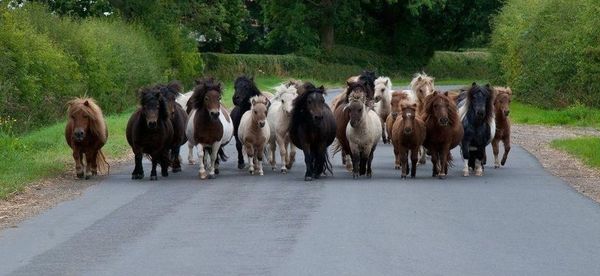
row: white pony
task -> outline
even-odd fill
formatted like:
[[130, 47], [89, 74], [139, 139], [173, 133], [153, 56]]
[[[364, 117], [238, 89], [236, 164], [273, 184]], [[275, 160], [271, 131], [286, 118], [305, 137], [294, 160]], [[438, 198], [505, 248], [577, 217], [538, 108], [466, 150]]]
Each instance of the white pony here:
[[269, 149], [268, 159], [274, 171], [276, 168], [275, 153], [277, 145], [279, 148], [281, 159], [281, 172], [285, 174], [292, 166], [295, 160], [296, 148], [291, 142], [289, 135], [289, 126], [291, 118], [291, 112], [293, 107], [292, 103], [297, 95], [297, 88], [289, 83], [287, 84], [282, 84], [275, 88], [276, 92], [274, 97], [271, 101], [271, 105], [268, 112], [267, 119], [270, 128]]
[[385, 126], [385, 122], [387, 118], [391, 111], [392, 85], [391, 80], [387, 77], [382, 76], [376, 79], [374, 83], [375, 84], [374, 99], [375, 103], [373, 108], [380, 118], [382, 127], [382, 138], [384, 144], [390, 143], [391, 139], [391, 133], [386, 133]]
[[[200, 80], [187, 104], [191, 109], [188, 119], [186, 131], [186, 135], [188, 139], [188, 146], [191, 148], [198, 145], [199, 169], [199, 175], [201, 179], [215, 178], [215, 174], [218, 169], [217, 164], [218, 153], [222, 146], [228, 144], [233, 136], [233, 123], [226, 108], [220, 102], [222, 91], [222, 85], [211, 78]], [[210, 151], [210, 164], [206, 158], [205, 151]], [[205, 167], [208, 167], [208, 175]]]
[[362, 93], [353, 93], [349, 97], [349, 102], [345, 107], [348, 111], [350, 115], [350, 120], [346, 127], [346, 133], [351, 152], [353, 169], [353, 178], [357, 179], [361, 175], [366, 175], [371, 178], [372, 174], [371, 164], [373, 159], [373, 155], [378, 142], [381, 138], [382, 130], [380, 119], [376, 112], [366, 106], [366, 96]]
[[238, 130], [238, 136], [243, 145], [243, 149], [247, 156], [250, 164], [249, 167], [249, 172], [253, 175], [257, 170], [259, 175], [264, 174], [262, 165], [264, 150], [267, 143], [270, 137], [270, 129], [269, 125], [266, 121], [267, 115], [267, 107], [270, 101], [264, 96], [260, 95], [250, 98], [251, 109], [245, 112], [242, 116]]

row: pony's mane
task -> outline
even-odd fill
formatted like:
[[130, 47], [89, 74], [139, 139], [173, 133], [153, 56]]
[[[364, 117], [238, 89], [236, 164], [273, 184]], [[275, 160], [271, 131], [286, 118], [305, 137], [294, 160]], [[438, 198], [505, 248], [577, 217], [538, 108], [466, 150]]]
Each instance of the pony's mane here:
[[250, 92], [250, 96], [260, 95], [261, 93], [252, 78], [248, 77], [249, 76], [242, 75], [235, 80], [234, 86], [236, 87], [240, 84], [243, 83], [247, 85], [247, 87], [251, 93]]
[[459, 122], [458, 110], [456, 104], [445, 94], [447, 93], [442, 93], [438, 91], [434, 91], [434, 92], [426, 97], [424, 102], [425, 106], [424, 111], [423, 118], [422, 118], [424, 122], [428, 121], [430, 117], [434, 116], [433, 112], [434, 102], [438, 100], [438, 99], [442, 99], [444, 102], [448, 103], [448, 117], [450, 125], [454, 125]]
[[493, 91], [494, 90], [496, 95], [505, 94], [512, 96], [512, 91], [510, 87], [493, 87]]
[[[163, 120], [171, 118], [167, 108], [167, 99], [163, 96], [162, 92], [158, 86], [152, 87], [144, 87], [140, 89], [140, 103], [143, 107], [148, 101], [157, 100], [159, 103], [159, 118]], [[158, 99], [156, 99], [156, 95], [158, 95]]]
[[352, 91], [348, 96], [348, 102], [350, 103], [354, 103], [356, 102], [360, 103], [365, 104], [367, 99], [366, 98], [366, 94], [360, 91]]
[[75, 98], [67, 103], [68, 107], [67, 112], [69, 118], [71, 118], [71, 115], [78, 112], [84, 112], [89, 118], [91, 123], [90, 126], [90, 131], [96, 136], [101, 138], [106, 137], [106, 125], [104, 121], [104, 117], [101, 108], [97, 104], [93, 98], [85, 97], [83, 98]]
[[297, 94], [297, 90], [295, 85], [282, 84], [274, 88], [276, 92], [273, 99], [275, 100], [279, 100], [285, 94]]
[[410, 86], [411, 90], [415, 91], [419, 88], [427, 84], [434, 84], [434, 79], [423, 72], [419, 72], [414, 74], [413, 78], [411, 81]]
[[368, 98], [372, 98], [374, 92], [375, 86], [375, 80], [377, 79], [377, 75], [372, 71], [369, 71], [365, 70], [359, 75], [358, 80], [356, 83], [363, 83], [367, 89], [366, 91], [367, 95]]
[[487, 95], [486, 106], [486, 112], [484, 120], [485, 122], [490, 123], [494, 120], [495, 113], [494, 112], [494, 99], [495, 97], [493, 89], [488, 85], [490, 84], [484, 86], [480, 86], [475, 83], [473, 83], [471, 87], [463, 93], [464, 96], [458, 98], [462, 101], [459, 102], [460, 109], [459, 107], [459, 116], [462, 121], [468, 112], [468, 111], [471, 106], [471, 99], [473, 94], [479, 90], [480, 90]]
[[251, 97], [249, 101], [252, 106], [253, 107], [258, 104], [264, 104], [266, 107], [269, 103], [269, 101], [266, 96], [260, 95], [255, 96]]
[[347, 84], [347, 87], [345, 92], [346, 98], [345, 96], [345, 101], [348, 102], [348, 98], [350, 95], [352, 93], [356, 91], [366, 93], [364, 94], [368, 94], [368, 89], [367, 85], [362, 82], [358, 81], [360, 82], [351, 82]]
[[293, 104], [294, 108], [292, 110], [292, 117], [297, 116], [302, 112], [304, 111], [309, 94], [310, 95], [314, 93], [319, 93], [323, 95], [327, 94], [326, 93], [325, 90], [322, 86], [318, 88], [313, 85], [312, 83], [308, 82], [307, 82], [302, 85], [302, 89], [303, 93], [300, 94], [294, 99]]
[[389, 77], [379, 76], [374, 82], [374, 86], [377, 87], [378, 85], [382, 85], [386, 87], [387, 90], [391, 90], [392, 86], [392, 83]]
[[197, 84], [194, 89], [192, 95], [188, 101], [187, 106], [188, 104], [188, 109], [202, 109], [204, 104], [204, 100], [206, 95], [209, 91], [216, 91], [220, 94], [222, 94], [222, 84], [213, 77], [208, 77], [202, 79], [196, 80]]

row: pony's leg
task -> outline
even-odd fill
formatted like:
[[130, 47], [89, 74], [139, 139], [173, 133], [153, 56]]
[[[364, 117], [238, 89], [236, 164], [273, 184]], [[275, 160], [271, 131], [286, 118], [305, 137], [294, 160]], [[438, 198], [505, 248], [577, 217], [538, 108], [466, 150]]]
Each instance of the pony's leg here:
[[213, 143], [211, 149], [211, 156], [210, 154], [211, 160], [211, 165], [209, 169], [209, 173], [208, 178], [210, 179], [214, 179], [215, 177], [216, 164], [217, 162], [219, 149], [220, 149], [221, 142], [220, 141], [216, 141], [218, 142]]
[[[269, 143], [269, 162], [271, 166], [273, 171], [277, 170], [276, 169], [276, 162], [275, 158], [276, 152], [277, 141], [273, 141]], [[281, 159], [281, 163], [283, 164], [285, 159]]]
[[416, 169], [418, 161], [418, 153], [419, 149], [418, 147], [416, 148], [411, 149], [410, 156], [411, 154], [411, 161], [412, 165], [411, 170], [411, 178], [415, 178], [416, 176]]
[[438, 159], [440, 164], [439, 167], [439, 173], [438, 175], [439, 179], [445, 179], [447, 175], [448, 166], [448, 162], [449, 146], [445, 146], [440, 155]]
[[501, 162], [501, 165], [504, 166], [506, 162], [509, 151], [511, 150], [510, 137], [508, 134], [507, 136], [504, 140], [503, 138], [504, 152]]
[[463, 171], [463, 175], [464, 177], [468, 177], [470, 174], [469, 162], [470, 156], [470, 144], [468, 141], [464, 140], [461, 145], [461, 149], [463, 157], [464, 163]]
[[440, 167], [439, 162], [439, 153], [436, 151], [432, 152], [431, 152], [432, 170], [432, 177], [434, 177], [438, 176]]
[[366, 166], [366, 174], [368, 178], [372, 177], [372, 167], [371, 167], [374, 156], [374, 152], [376, 148], [376, 146], [373, 146], [369, 154]]
[[419, 149], [420, 158], [419, 160], [419, 164], [426, 164], [427, 151], [426, 150], [423, 146], [420, 146]]
[[495, 162], [494, 163], [494, 168], [496, 168], [496, 169], [500, 167], [500, 161], [498, 156], [499, 154], [499, 140], [494, 139], [491, 144], [492, 144], [493, 153]]
[[180, 153], [180, 146], [177, 146], [171, 149], [171, 158], [172, 172], [174, 173], [181, 172]]
[[[92, 176], [97, 176], [98, 172], [98, 160], [99, 150], [94, 150], [90, 152], [93, 159], [91, 163], [91, 168]], [[87, 165], [90, 166], [90, 164]]]
[[402, 147], [400, 151], [401, 157], [400, 156], [401, 162], [400, 161], [402, 170], [401, 174], [401, 178], [404, 179], [407, 177], [409, 168], [408, 159], [408, 149], [404, 147]]
[[170, 153], [171, 152], [167, 151], [163, 153], [160, 160], [161, 172], [161, 176], [164, 177], [168, 177], [168, 171], [170, 160]]
[[[245, 165], [244, 164], [244, 158], [242, 149], [243, 145], [243, 143], [239, 140], [237, 135], [235, 135], [236, 144], [236, 148], [238, 153], [238, 169], [244, 169]], [[250, 163], [253, 161], [249, 160]]]
[[399, 170], [401, 169], [401, 162], [400, 149], [398, 147], [394, 145], [394, 149], [395, 163], [394, 169]]
[[483, 176], [483, 171], [482, 167], [483, 163], [482, 160], [478, 159], [475, 159], [475, 175], [478, 176]]
[[205, 149], [203, 145], [202, 144], [198, 144], [198, 156], [199, 170], [198, 174], [201, 179], [206, 179], [207, 177], [207, 173], [205, 167], [205, 160], [204, 162], [205, 154]]
[[188, 141], [187, 143], [188, 147], [188, 164], [193, 165], [195, 162], [193, 154], [194, 148], [194, 144], [193, 146], [192, 142]]
[[85, 179], [90, 179], [92, 175], [91, 171], [91, 167], [92, 163], [96, 160], [92, 158], [95, 157], [91, 152], [92, 151], [89, 151], [85, 153], [86, 162], [85, 167]]
[[132, 179], [143, 179], [144, 175], [144, 173], [142, 163], [143, 154], [141, 152], [137, 152], [136, 154], [135, 152], [135, 166], [134, 170], [132, 174]]
[[[264, 149], [263, 151], [264, 145], [259, 145], [261, 146], [257, 147], [257, 151], [255, 157], [257, 160], [257, 166], [258, 174], [262, 176], [263, 174], [264, 176], [263, 167], [263, 155]], [[274, 151], [272, 151], [273, 156], [274, 155]]]
[[82, 152], [78, 149], [74, 149], [73, 152], [73, 156], [76, 166], [76, 172], [77, 176], [79, 179], [83, 179], [85, 175], [84, 176], [83, 163], [83, 152]]
[[380, 119], [382, 127], [382, 140], [384, 144], [389, 144], [391, 139], [388, 139], [388, 136], [386, 130], [385, 119], [384, 119], [380, 117]]
[[354, 179], [358, 179], [359, 175], [360, 167], [360, 158], [361, 160], [360, 152], [357, 151], [352, 153], [352, 160], [353, 171], [352, 169], [353, 177]]
[[313, 173], [313, 157], [311, 154], [310, 149], [310, 145], [304, 145], [303, 149], [304, 147], [303, 153], [304, 151], [306, 169], [305, 176], [305, 181], [312, 181]]
[[244, 148], [246, 152], [249, 164], [248, 169], [249, 173], [253, 175], [254, 174], [254, 170], [256, 165], [254, 161], [254, 154], [255, 154], [253, 146], [248, 144], [249, 145], [245, 145]]
[[287, 150], [287, 145], [285, 139], [286, 138], [280, 137], [278, 134], [276, 138], [277, 145], [279, 148], [280, 155], [281, 159], [281, 173], [286, 174], [287, 172], [287, 167], [289, 163], [289, 160]]
[[344, 162], [346, 168], [349, 172], [353, 172], [354, 171], [353, 167], [353, 158], [351, 154], [349, 153], [344, 153], [344, 151], [342, 151], [342, 159], [346, 160]]
[[296, 147], [290, 142], [289, 137], [287, 138], [286, 139], [286, 144], [289, 145], [289, 150], [288, 161], [286, 162], [286, 166], [289, 171], [292, 167], [295, 161], [296, 151]]
[[[150, 180], [157, 180], [157, 173], [156, 169], [158, 162], [156, 157], [158, 156], [153, 156], [152, 159], [152, 166]], [[158, 157], [160, 157], [159, 155]]]

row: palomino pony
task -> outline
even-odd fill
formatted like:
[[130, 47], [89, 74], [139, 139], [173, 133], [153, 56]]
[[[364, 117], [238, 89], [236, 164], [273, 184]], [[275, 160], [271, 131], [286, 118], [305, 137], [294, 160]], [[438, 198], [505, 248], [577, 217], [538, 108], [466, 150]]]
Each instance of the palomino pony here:
[[243, 153], [242, 149], [243, 145], [239, 139], [238, 132], [240, 122], [243, 115], [246, 111], [250, 110], [251, 106], [250, 102], [250, 98], [255, 96], [262, 95], [260, 91], [257, 87], [252, 77], [240, 76], [235, 80], [234, 85], [234, 89], [235, 91], [232, 99], [235, 106], [231, 112], [231, 117], [233, 122], [234, 130], [233, 134], [236, 140], [236, 147], [238, 154], [238, 169], [242, 169], [245, 167]]
[[161, 170], [161, 174], [164, 178], [168, 176], [169, 157], [169, 150], [172, 144], [173, 136], [173, 128], [166, 100], [159, 89], [155, 87], [147, 87], [141, 89], [140, 98], [141, 106], [133, 113], [128, 122], [126, 132], [127, 140], [135, 156], [135, 167], [132, 173], [132, 179], [143, 179], [144, 175], [142, 160], [144, 153], [148, 156], [152, 163], [151, 180], [157, 180], [156, 166], [160, 162]]
[[[193, 146], [198, 145], [199, 169], [199, 178], [204, 179], [208, 178], [212, 179], [216, 177], [218, 155], [222, 146], [228, 144], [232, 137], [233, 133], [233, 125], [232, 120], [226, 108], [220, 102], [222, 94], [222, 84], [213, 78], [206, 78], [198, 81], [193, 94], [187, 104], [191, 110], [187, 124], [186, 133], [189, 143]], [[206, 165], [205, 154], [210, 154], [210, 163]], [[205, 167], [208, 166], [208, 175]]]
[[342, 161], [348, 171], [353, 171], [353, 167], [350, 154], [351, 152], [346, 133], [346, 127], [351, 118], [346, 107], [349, 102], [348, 97], [353, 93], [363, 93], [365, 96], [365, 100], [369, 106], [371, 102], [368, 97], [368, 87], [361, 81], [356, 82], [348, 83], [348, 86], [345, 92], [343, 92], [345, 96], [342, 101], [338, 102], [334, 110], [334, 116], [336, 123], [336, 143], [333, 148], [333, 155], [341, 150]]
[[465, 92], [461, 93], [458, 98], [459, 114], [464, 130], [464, 136], [462, 140], [461, 147], [463, 158], [465, 162], [463, 173], [464, 176], [469, 176], [469, 168], [473, 169], [478, 177], [483, 175], [483, 166], [485, 163], [485, 148], [494, 138], [496, 129], [494, 111], [494, 97], [492, 88], [488, 85], [484, 86], [479, 86], [474, 82], [471, 87]]
[[336, 129], [336, 124], [332, 112], [325, 102], [324, 94], [325, 90], [323, 86], [316, 88], [312, 83], [305, 83], [302, 88], [303, 93], [297, 96], [293, 103], [292, 118], [290, 124], [290, 138], [293, 144], [304, 152], [306, 168], [305, 177], [305, 181], [310, 181], [314, 178], [318, 179], [321, 175], [327, 171], [331, 172], [331, 164], [328, 157], [327, 148], [335, 139]]
[[392, 84], [391, 80], [387, 77], [380, 77], [375, 80], [374, 105], [374, 109], [380, 118], [381, 123], [382, 127], [382, 139], [384, 144], [391, 142], [391, 133], [386, 134], [385, 123], [386, 120], [391, 111], [392, 88]]
[[[425, 105], [425, 100], [428, 95], [432, 94], [435, 90], [434, 79], [423, 72], [419, 73], [416, 73], [411, 81], [410, 86], [410, 90], [416, 96], [417, 100], [417, 114], [422, 117], [424, 112], [423, 108]], [[419, 164], [425, 164], [426, 160], [426, 153], [424, 149], [425, 148], [421, 148]]]
[[349, 144], [353, 167], [353, 178], [356, 179], [362, 175], [372, 176], [372, 170], [371, 165], [377, 144], [382, 134], [381, 121], [377, 113], [367, 106], [366, 94], [360, 91], [354, 91], [349, 96], [349, 102], [345, 108], [349, 114], [349, 122], [346, 127], [346, 134]]
[[181, 171], [180, 147], [187, 142], [185, 131], [188, 117], [186, 112], [180, 104], [176, 100], [179, 95], [182, 88], [181, 84], [177, 81], [173, 81], [166, 85], [157, 85], [157, 87], [161, 92], [163, 96], [167, 101], [167, 108], [171, 116], [170, 117], [173, 127], [173, 131], [174, 131], [172, 143], [170, 149], [170, 164], [174, 173]]
[[249, 171], [252, 175], [256, 172], [260, 175], [264, 175], [262, 163], [263, 159], [263, 154], [267, 143], [270, 137], [270, 128], [267, 122], [268, 100], [265, 96], [255, 96], [251, 98], [250, 97], [251, 109], [244, 113], [241, 119], [238, 131], [239, 140], [243, 143], [245, 152], [248, 158], [249, 166]]
[[[394, 152], [396, 159], [396, 168], [402, 168], [401, 178], [406, 178], [410, 169], [411, 178], [415, 178], [419, 151], [424, 142], [426, 134], [425, 124], [417, 114], [417, 103], [410, 104], [405, 102], [401, 104], [401, 115], [394, 123], [392, 132], [392, 142], [394, 146]], [[411, 168], [408, 164], [408, 157], [410, 151], [412, 166]]]
[[[512, 90], [508, 87], [494, 87], [495, 95], [495, 99], [494, 103], [495, 113], [496, 130], [495, 135], [492, 141], [492, 145], [495, 163], [495, 168], [499, 168], [501, 165], [504, 166], [509, 152], [511, 148], [510, 142], [511, 124], [510, 120], [508, 117], [510, 110], [509, 106], [511, 101]], [[502, 141], [504, 146], [504, 152], [501, 162], [498, 157], [499, 151], [499, 142]]]
[[[76, 173], [78, 178], [83, 178], [88, 179], [91, 177], [103, 172], [109, 168], [101, 149], [107, 140], [108, 134], [106, 124], [101, 109], [92, 98], [75, 98], [67, 103], [68, 107], [67, 113], [68, 119], [65, 131], [65, 136], [67, 143], [73, 150], [73, 155], [76, 165]], [[83, 155], [85, 154], [86, 159], [85, 174], [83, 166]]]
[[442, 179], [446, 177], [448, 172], [448, 166], [452, 159], [449, 151], [460, 144], [463, 136], [463, 129], [455, 103], [448, 97], [448, 92], [443, 93], [437, 91], [426, 97], [422, 120], [425, 122], [426, 132], [426, 137], [423, 146], [430, 152], [433, 165], [433, 171], [432, 176]]
[[297, 95], [297, 89], [295, 85], [291, 83], [281, 85], [275, 88], [276, 92], [268, 112], [267, 118], [271, 132], [271, 136], [269, 140], [269, 161], [274, 170], [276, 165], [275, 158], [276, 145], [279, 149], [281, 158], [281, 172], [285, 174], [292, 166], [295, 160], [296, 149], [291, 143], [289, 135], [289, 126], [291, 119], [292, 104]]

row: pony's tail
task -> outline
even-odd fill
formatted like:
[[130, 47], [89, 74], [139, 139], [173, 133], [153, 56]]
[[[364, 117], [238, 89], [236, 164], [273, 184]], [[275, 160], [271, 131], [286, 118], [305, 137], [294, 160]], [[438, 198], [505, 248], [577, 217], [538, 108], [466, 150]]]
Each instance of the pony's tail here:
[[338, 139], [336, 138], [335, 138], [331, 146], [331, 153], [332, 157], [336, 155], [335, 154], [342, 151], [342, 146]]
[[316, 174], [319, 175], [323, 174], [326, 175], [328, 174], [333, 175], [332, 169], [332, 165], [329, 159], [329, 157], [327, 151], [323, 151], [317, 155], [314, 162], [315, 162], [316, 168]]
[[98, 173], [106, 173], [108, 176], [110, 173], [110, 165], [106, 160], [106, 158], [104, 154], [101, 149], [98, 152], [96, 159], [97, 169], [98, 169]]
[[228, 159], [229, 158], [225, 153], [223, 149], [223, 147], [222, 145], [219, 149], [218, 153], [220, 160], [223, 160], [221, 161], [226, 162]]
[[454, 167], [453, 158], [451, 152], [448, 152], [447, 161], [448, 168], [449, 167]]

